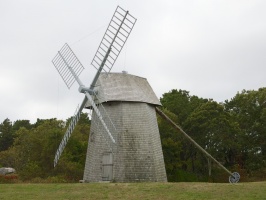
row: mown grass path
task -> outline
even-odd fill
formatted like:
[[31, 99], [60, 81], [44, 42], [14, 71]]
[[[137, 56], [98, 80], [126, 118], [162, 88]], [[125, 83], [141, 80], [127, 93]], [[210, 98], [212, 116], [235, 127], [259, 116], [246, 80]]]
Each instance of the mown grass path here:
[[247, 199], [258, 200], [266, 199], [266, 182], [253, 182], [249, 183], [228, 184], [222, 183], [94, 183], [82, 184], [78, 183], [72, 184], [0, 184], [0, 200], [24, 200], [40, 199], [47, 200], [54, 199], [58, 200], [87, 199], [124, 199], [129, 200], [134, 199], [160, 199], [164, 200], [171, 199], [183, 199], [190, 200], [195, 199], [199, 200], [214, 199], [220, 200], [227, 199], [232, 199], [234, 200], [239, 199], [243, 200]]

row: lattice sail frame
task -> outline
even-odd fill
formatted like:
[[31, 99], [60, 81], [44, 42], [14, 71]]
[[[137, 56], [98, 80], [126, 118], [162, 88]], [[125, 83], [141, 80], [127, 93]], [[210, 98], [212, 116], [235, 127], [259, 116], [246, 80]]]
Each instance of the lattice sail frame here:
[[[53, 59], [52, 62], [62, 78], [65, 83], [69, 89], [73, 84], [76, 80], [79, 84], [79, 91], [85, 94], [85, 97], [81, 105], [77, 110], [74, 115], [56, 153], [54, 161], [54, 167], [56, 166], [61, 155], [77, 123], [80, 117], [82, 110], [87, 102], [89, 102], [97, 116], [102, 125], [105, 130], [103, 135], [111, 151], [112, 151], [111, 144], [106, 138], [105, 134], [109, 136], [112, 142], [115, 143], [115, 141], [109, 129], [110, 127], [115, 133], [116, 129], [114, 125], [104, 109], [103, 105], [96, 105], [93, 99], [93, 97], [97, 98], [95, 93], [93, 90], [97, 81], [102, 70], [109, 72], [112, 68], [127, 39], [129, 36], [136, 21], [136, 19], [132, 16], [129, 13], [118, 6], [115, 12], [100, 44], [92, 61], [92, 65], [98, 70], [91, 84], [90, 88], [86, 88], [83, 84], [79, 78], [79, 76], [84, 69], [83, 65], [81, 63], [76, 56], [67, 43], [61, 48]], [[102, 110], [105, 116], [102, 116], [99, 110], [99, 106], [102, 106]], [[109, 126], [108, 128], [104, 120], [108, 122]], [[93, 96], [89, 96], [91, 92]]]
[[83, 65], [81, 63], [77, 58], [76, 56], [67, 43], [65, 43], [63, 47], [58, 52], [52, 61], [52, 62], [62, 78], [69, 90], [70, 88], [76, 80], [75, 76], [73, 76], [73, 75], [69, 69], [69, 67], [71, 67], [74, 73], [78, 77], [84, 69]]
[[130, 15], [128, 11], [126, 11], [120, 7], [118, 6], [115, 11], [106, 31], [99, 46], [95, 55], [91, 63], [94, 67], [98, 70], [103, 62], [104, 58], [110, 48], [110, 52], [104, 64], [103, 69], [105, 72], [110, 72], [127, 39], [129, 36], [135, 24], [137, 19]]
[[79, 120], [81, 115], [81, 111], [78, 106], [76, 109], [75, 113], [74, 114], [71, 118], [71, 121], [65, 133], [63, 138], [55, 155], [54, 162], [54, 167], [56, 166], [61, 155], [71, 135], [76, 125]]

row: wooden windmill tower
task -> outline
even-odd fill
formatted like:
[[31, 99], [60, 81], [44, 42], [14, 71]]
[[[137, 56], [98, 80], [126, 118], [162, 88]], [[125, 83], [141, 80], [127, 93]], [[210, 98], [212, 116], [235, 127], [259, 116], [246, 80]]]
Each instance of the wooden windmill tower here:
[[98, 127], [99, 122], [96, 116], [92, 115], [93, 122], [91, 125], [90, 138], [88, 146], [86, 163], [83, 180], [88, 182], [103, 181], [129, 182], [148, 181], [167, 181], [162, 150], [156, 115], [155, 107], [161, 105], [146, 79], [129, 74], [125, 73], [110, 73], [107, 77], [106, 74], [101, 74], [97, 82], [95, 90], [97, 91], [98, 103], [103, 105], [107, 115], [103, 118], [109, 116], [116, 129], [113, 133], [116, 141], [116, 145], [110, 142], [106, 145], [105, 139], [100, 133], [104, 130]]
[[98, 70], [90, 86], [86, 88], [78, 77], [84, 68], [71, 49], [66, 43], [52, 61], [69, 89], [76, 80], [79, 85], [79, 92], [84, 93], [85, 97], [80, 107], [72, 118], [71, 122], [55, 155], [54, 165], [55, 167], [80, 117], [80, 114], [84, 107], [93, 109], [92, 120], [87, 154], [83, 180], [85, 182], [115, 181], [122, 182], [151, 181], [167, 181], [158, 126], [156, 117], [155, 106], [161, 105], [148, 83], [146, 79], [124, 73], [109, 73], [115, 62], [134, 26], [136, 19], [120, 7], [118, 6], [112, 18], [91, 64]]

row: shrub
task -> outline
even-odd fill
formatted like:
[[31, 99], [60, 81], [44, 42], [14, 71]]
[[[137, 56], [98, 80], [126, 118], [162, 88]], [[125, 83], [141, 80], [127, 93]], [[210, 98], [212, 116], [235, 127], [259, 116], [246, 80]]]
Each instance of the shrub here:
[[9, 174], [7, 175], [0, 175], [0, 183], [14, 183], [18, 182], [18, 175], [16, 174]]

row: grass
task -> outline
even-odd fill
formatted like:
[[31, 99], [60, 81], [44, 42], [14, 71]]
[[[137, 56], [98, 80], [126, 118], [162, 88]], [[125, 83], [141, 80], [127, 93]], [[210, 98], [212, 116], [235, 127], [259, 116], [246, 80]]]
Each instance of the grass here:
[[266, 182], [252, 182], [248, 183], [229, 184], [225, 183], [93, 183], [83, 184], [79, 183], [69, 184], [0, 184], [0, 199], [3, 200], [20, 200], [43, 199], [47, 200], [52, 199], [60, 200], [62, 199], [66, 200], [79, 199], [124, 199], [129, 200], [134, 199], [161, 199], [165, 200], [170, 199], [183, 199], [190, 200], [195, 199], [199, 200], [212, 199], [217, 199], [221, 200], [226, 199], [239, 199], [243, 200], [247, 199], [258, 200], [266, 199]]

